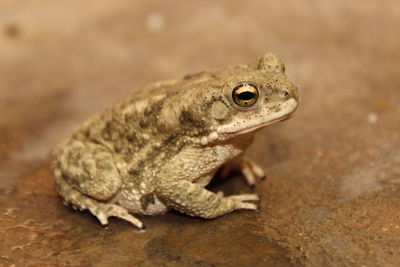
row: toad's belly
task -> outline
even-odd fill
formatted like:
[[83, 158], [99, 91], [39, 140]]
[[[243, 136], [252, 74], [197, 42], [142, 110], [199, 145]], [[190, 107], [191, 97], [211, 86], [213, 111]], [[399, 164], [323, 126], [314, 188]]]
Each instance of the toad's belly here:
[[170, 210], [154, 193], [150, 193], [143, 195], [136, 194], [125, 190], [121, 190], [110, 202], [121, 206], [127, 209], [129, 212], [134, 213], [148, 215], [154, 215], [163, 214]]

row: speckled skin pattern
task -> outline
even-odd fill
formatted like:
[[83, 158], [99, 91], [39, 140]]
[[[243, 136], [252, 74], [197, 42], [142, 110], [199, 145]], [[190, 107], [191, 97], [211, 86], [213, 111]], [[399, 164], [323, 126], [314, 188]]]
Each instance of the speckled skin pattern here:
[[[68, 138], [62, 141], [55, 149], [53, 167], [57, 190], [63, 198], [65, 203], [81, 210], [88, 210], [99, 219], [103, 225], [107, 224], [108, 217], [115, 216], [126, 220], [143, 230], [144, 226], [132, 213], [152, 215], [165, 213], [172, 208], [189, 215], [205, 218], [214, 218], [239, 209], [257, 210], [257, 205], [251, 202], [259, 200], [256, 194], [237, 195], [224, 197], [222, 193], [215, 194], [204, 188], [221, 166], [223, 177], [232, 170], [240, 170], [251, 185], [264, 174], [261, 168], [242, 154], [252, 142], [254, 134], [264, 126], [289, 118], [298, 106], [298, 94], [297, 89], [284, 74], [284, 66], [280, 59], [273, 54], [266, 54], [253, 64], [236, 66], [217, 70], [206, 71], [171, 81], [156, 83], [134, 93], [104, 112], [86, 121]], [[254, 104], [242, 107], [233, 100], [233, 90], [239, 86], [249, 84], [244, 90], [257, 88], [258, 95]], [[242, 98], [255, 96], [242, 94]]]

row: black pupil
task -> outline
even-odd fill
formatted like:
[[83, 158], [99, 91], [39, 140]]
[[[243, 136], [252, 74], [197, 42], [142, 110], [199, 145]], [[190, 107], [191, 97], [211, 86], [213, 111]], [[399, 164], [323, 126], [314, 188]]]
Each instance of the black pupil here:
[[239, 94], [238, 93], [238, 98], [244, 101], [250, 100], [254, 98], [255, 97], [255, 93], [248, 91], [244, 92], [243, 92]]

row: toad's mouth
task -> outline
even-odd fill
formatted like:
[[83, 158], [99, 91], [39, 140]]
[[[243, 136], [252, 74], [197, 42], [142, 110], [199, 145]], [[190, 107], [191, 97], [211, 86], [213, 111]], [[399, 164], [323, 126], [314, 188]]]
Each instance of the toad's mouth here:
[[290, 99], [284, 103], [284, 107], [278, 112], [271, 115], [267, 115], [260, 118], [256, 119], [249, 125], [244, 128], [242, 124], [231, 124], [220, 126], [217, 131], [222, 134], [230, 134], [235, 135], [248, 133], [265, 127], [272, 124], [282, 121], [286, 120], [292, 117], [297, 109], [299, 103], [294, 99]]

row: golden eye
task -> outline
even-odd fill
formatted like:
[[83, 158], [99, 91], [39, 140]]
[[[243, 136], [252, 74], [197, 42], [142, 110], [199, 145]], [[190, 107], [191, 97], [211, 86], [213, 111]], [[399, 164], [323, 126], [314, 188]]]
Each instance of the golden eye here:
[[247, 83], [236, 86], [233, 90], [232, 95], [233, 101], [238, 105], [242, 107], [249, 107], [253, 105], [257, 102], [259, 95], [259, 93], [257, 87], [251, 84], [245, 84]]

